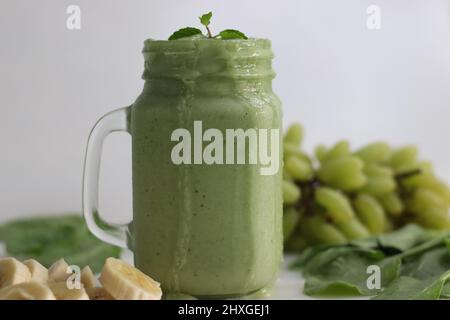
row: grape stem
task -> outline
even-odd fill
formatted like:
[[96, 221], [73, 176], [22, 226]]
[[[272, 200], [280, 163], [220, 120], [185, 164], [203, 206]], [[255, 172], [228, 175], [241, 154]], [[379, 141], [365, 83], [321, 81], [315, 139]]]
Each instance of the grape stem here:
[[403, 172], [396, 174], [395, 175], [395, 179], [400, 180], [405, 179], [410, 177], [421, 173], [423, 171], [419, 168], [415, 169], [414, 169]]
[[313, 212], [312, 207], [314, 203], [315, 191], [321, 184], [321, 183], [316, 176], [310, 180], [304, 182], [298, 181], [296, 182], [297, 186], [302, 190], [302, 196], [299, 200], [296, 205], [298, 212], [302, 211], [306, 214]]

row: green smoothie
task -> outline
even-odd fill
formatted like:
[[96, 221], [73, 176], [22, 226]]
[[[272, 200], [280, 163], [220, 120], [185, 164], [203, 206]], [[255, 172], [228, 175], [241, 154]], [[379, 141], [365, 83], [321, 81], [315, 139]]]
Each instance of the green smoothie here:
[[[240, 296], [257, 291], [273, 283], [282, 259], [282, 248], [281, 151], [281, 138], [275, 142], [280, 146], [276, 150], [279, 161], [273, 174], [261, 174], [267, 165], [259, 162], [250, 164], [251, 155], [247, 153], [245, 163], [237, 161], [227, 163], [225, 154], [223, 163], [208, 164], [206, 159], [195, 159], [194, 153], [207, 147], [212, 142], [201, 139], [208, 128], [223, 133], [223, 139], [216, 144], [223, 146], [224, 153], [230, 154], [225, 145], [237, 145], [226, 134], [228, 129], [256, 130], [257, 136], [281, 127], [281, 110], [280, 101], [273, 92], [271, 84], [274, 74], [271, 66], [272, 54], [270, 42], [262, 39], [228, 40], [189, 38], [171, 41], [146, 40], [144, 49], [145, 63], [143, 91], [131, 108], [131, 124], [133, 164], [133, 218], [131, 240], [137, 267], [161, 283], [164, 292], [179, 292], [199, 297], [225, 297]], [[173, 141], [173, 132], [181, 127], [191, 133], [191, 163], [176, 164], [171, 156], [178, 141]], [[256, 152], [261, 155], [261, 144]], [[269, 144], [275, 144], [268, 136]]]

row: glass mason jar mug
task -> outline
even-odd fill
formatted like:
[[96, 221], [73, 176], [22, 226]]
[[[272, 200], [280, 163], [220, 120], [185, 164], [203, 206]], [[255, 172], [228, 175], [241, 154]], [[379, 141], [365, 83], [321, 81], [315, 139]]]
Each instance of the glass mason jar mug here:
[[[270, 285], [275, 279], [282, 257], [281, 140], [281, 108], [279, 100], [273, 92], [271, 83], [274, 75], [271, 65], [272, 54], [269, 40], [260, 39], [236, 40], [199, 39], [183, 39], [172, 41], [159, 41], [147, 40], [143, 51], [145, 59], [144, 89], [133, 105], [112, 112], [100, 119], [90, 134], [86, 157], [83, 188], [83, 208], [86, 222], [92, 233], [106, 242], [133, 250], [136, 267], [160, 282], [164, 292], [178, 292], [201, 297], [229, 297], [246, 295]], [[132, 135], [133, 222], [126, 226], [115, 226], [105, 223], [97, 224], [98, 181], [101, 151], [104, 138], [113, 131], [126, 131]]]

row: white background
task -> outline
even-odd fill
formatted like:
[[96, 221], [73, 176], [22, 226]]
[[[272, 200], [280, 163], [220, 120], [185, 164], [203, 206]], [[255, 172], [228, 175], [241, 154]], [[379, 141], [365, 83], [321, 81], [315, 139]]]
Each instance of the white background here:
[[[142, 44], [145, 38], [166, 38], [176, 29], [190, 25], [198, 26], [197, 17], [206, 11], [213, 10], [212, 29], [237, 28], [254, 37], [271, 38], [275, 55], [274, 67], [278, 74], [273, 86], [283, 102], [285, 126], [294, 121], [302, 122], [307, 130], [306, 147], [309, 151], [318, 142], [331, 143], [341, 138], [349, 138], [355, 147], [370, 141], [381, 139], [397, 144], [413, 143], [420, 146], [422, 156], [433, 161], [441, 175], [450, 180], [449, 120], [450, 116], [450, 0], [372, 0], [249, 1], [101, 0], [0, 0], [0, 220], [33, 214], [80, 211], [82, 166], [86, 141], [90, 128], [101, 115], [115, 108], [131, 104], [140, 92], [143, 82], [140, 78], [143, 69]], [[101, 203], [103, 211], [117, 221], [124, 221], [131, 216], [131, 191], [130, 138], [125, 135], [114, 135], [106, 142], [101, 183]], [[82, 30], [70, 32], [66, 27], [66, 7], [71, 4], [80, 5], [82, 12]], [[366, 29], [366, 9], [371, 4], [380, 5], [382, 12], [382, 29], [377, 31]]]

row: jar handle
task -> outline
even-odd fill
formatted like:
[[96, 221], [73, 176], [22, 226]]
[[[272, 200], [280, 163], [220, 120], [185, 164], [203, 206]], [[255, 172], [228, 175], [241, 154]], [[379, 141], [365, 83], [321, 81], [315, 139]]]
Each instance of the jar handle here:
[[129, 117], [131, 113], [131, 107], [126, 107], [111, 112], [103, 116], [95, 125], [91, 131], [88, 140], [84, 166], [82, 197], [84, 218], [90, 232], [99, 239], [107, 243], [124, 248], [128, 248], [127, 243], [127, 225], [112, 224], [105, 221], [101, 218], [98, 212], [98, 203], [99, 177], [101, 158], [104, 140], [111, 132], [126, 132], [130, 133]]

